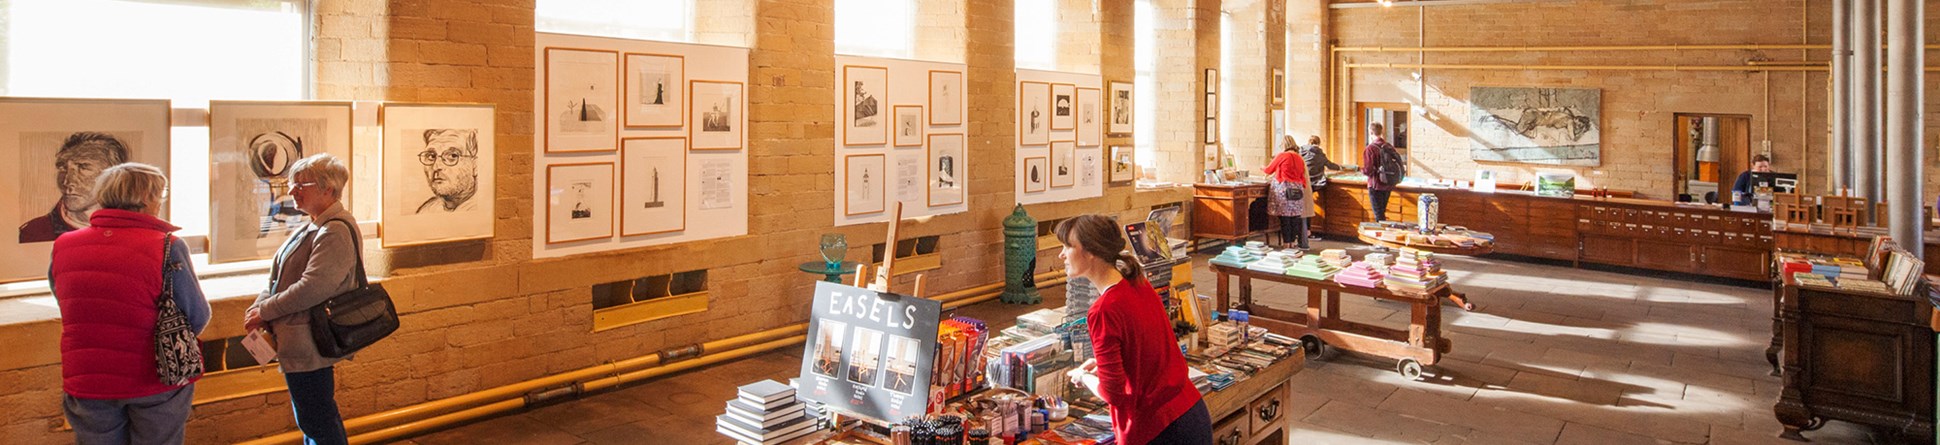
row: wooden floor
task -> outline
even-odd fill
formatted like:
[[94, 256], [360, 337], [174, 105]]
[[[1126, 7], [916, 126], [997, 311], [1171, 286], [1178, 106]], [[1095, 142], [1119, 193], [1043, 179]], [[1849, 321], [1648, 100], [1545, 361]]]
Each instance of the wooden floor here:
[[[1355, 443], [1508, 444], [1782, 444], [1771, 408], [1780, 385], [1761, 355], [1770, 334], [1770, 290], [1673, 279], [1646, 272], [1616, 273], [1502, 260], [1450, 257], [1443, 260], [1454, 284], [1479, 306], [1473, 313], [1444, 307], [1453, 349], [1437, 370], [1421, 381], [1403, 381], [1392, 369], [1391, 361], [1349, 356], [1313, 363], [1293, 379], [1294, 444]], [[800, 350], [770, 353], [556, 405], [490, 419], [410, 439], [415, 444], [529, 443], [534, 444], [703, 444], [732, 443], [713, 431], [713, 422], [738, 385], [769, 377], [782, 381], [799, 373]], [[1343, 316], [1393, 327], [1406, 325], [1405, 306], [1344, 296]], [[1836, 421], [1806, 436], [1818, 444], [1870, 443], [1866, 429]], [[1260, 303], [1296, 309], [1304, 304], [1304, 290], [1264, 282], [1255, 289]], [[1006, 319], [1035, 308], [992, 303], [963, 308], [961, 314], [991, 320]], [[1212, 278], [1201, 261], [1193, 275], [1204, 293], [1211, 294]], [[1062, 305], [1059, 288], [1047, 293], [1047, 306]], [[1316, 247], [1359, 246], [1321, 241]]]

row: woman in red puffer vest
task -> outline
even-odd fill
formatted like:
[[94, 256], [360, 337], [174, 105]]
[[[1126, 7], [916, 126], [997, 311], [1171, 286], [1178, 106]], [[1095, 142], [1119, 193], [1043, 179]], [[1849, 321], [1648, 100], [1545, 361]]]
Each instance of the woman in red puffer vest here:
[[176, 305], [187, 316], [191, 330], [199, 333], [206, 325], [210, 310], [189, 263], [187, 245], [178, 238], [167, 244], [168, 255], [184, 267], [164, 273], [164, 238], [177, 228], [157, 217], [166, 198], [167, 178], [157, 167], [131, 163], [110, 167], [101, 173], [94, 188], [98, 210], [91, 212], [89, 227], [62, 234], [54, 243], [49, 280], [62, 316], [61, 352], [65, 413], [80, 444], [180, 444], [190, 411], [194, 382], [172, 386], [161, 381], [156, 365], [157, 300], [163, 289], [163, 280], [173, 281]]

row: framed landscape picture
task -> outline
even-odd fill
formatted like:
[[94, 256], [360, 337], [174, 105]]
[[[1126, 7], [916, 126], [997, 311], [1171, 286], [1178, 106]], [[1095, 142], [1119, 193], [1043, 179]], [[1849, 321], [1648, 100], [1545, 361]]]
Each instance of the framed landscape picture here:
[[[298, 210], [291, 189], [290, 167], [299, 159], [322, 153], [333, 154], [347, 164], [352, 163], [352, 102], [284, 102], [210, 101], [210, 199], [209, 218], [210, 262], [219, 263], [270, 258], [294, 230], [309, 222], [309, 216]], [[347, 207], [351, 193], [345, 189], [343, 196]]]
[[544, 151], [549, 153], [611, 151], [617, 149], [618, 115], [618, 97], [619, 55], [618, 51], [565, 48], [545, 48], [545, 88]]
[[629, 127], [677, 127], [683, 125], [686, 108], [683, 101], [685, 93], [685, 57], [678, 55], [627, 53], [625, 57], [625, 65], [624, 124]]

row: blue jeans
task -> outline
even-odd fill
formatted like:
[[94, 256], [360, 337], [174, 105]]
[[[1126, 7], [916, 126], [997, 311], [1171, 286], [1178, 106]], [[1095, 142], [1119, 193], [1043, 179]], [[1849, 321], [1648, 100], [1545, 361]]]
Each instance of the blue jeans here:
[[109, 444], [159, 444], [178, 445], [184, 442], [185, 425], [191, 413], [194, 383], [176, 389], [147, 397], [103, 400], [78, 398], [63, 394], [63, 408], [67, 419], [74, 431], [76, 443], [82, 445]]
[[286, 384], [289, 390], [297, 424], [304, 436], [304, 444], [309, 445], [323, 444], [348, 445], [348, 440], [334, 396], [334, 366], [307, 372], [285, 373]]

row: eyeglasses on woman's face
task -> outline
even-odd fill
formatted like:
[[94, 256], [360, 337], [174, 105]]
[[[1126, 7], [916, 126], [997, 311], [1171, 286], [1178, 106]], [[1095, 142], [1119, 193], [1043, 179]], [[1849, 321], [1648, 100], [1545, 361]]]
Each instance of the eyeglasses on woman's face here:
[[432, 166], [441, 159], [446, 166], [455, 166], [462, 159], [475, 157], [475, 155], [466, 154], [462, 149], [456, 148], [445, 150], [442, 155], [432, 150], [428, 150], [421, 152], [418, 156], [420, 163], [426, 166]]

